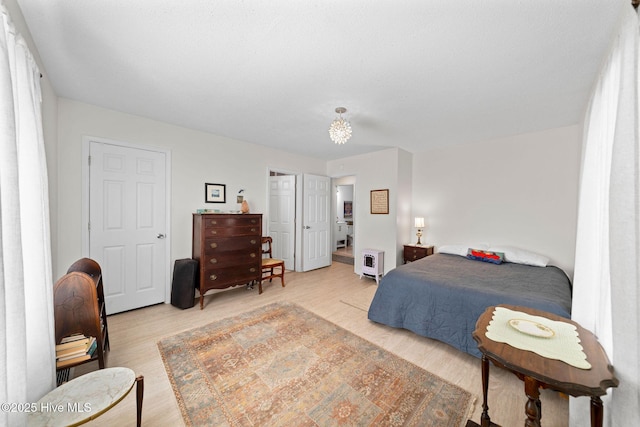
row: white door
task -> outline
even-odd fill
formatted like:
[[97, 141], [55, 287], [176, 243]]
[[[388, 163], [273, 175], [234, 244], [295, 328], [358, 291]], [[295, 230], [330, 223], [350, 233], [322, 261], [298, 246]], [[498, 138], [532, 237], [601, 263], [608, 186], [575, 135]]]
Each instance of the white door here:
[[307, 271], [331, 265], [331, 231], [329, 218], [330, 214], [330, 177], [305, 174], [303, 177], [303, 219], [302, 223], [303, 233], [303, 263], [302, 267], [303, 271]]
[[284, 176], [269, 176], [269, 189], [269, 218], [267, 234], [273, 238], [273, 257], [284, 260], [286, 269], [293, 270], [294, 266], [295, 236], [295, 175], [288, 175]]
[[89, 149], [89, 256], [102, 266], [106, 311], [111, 314], [159, 303], [165, 301], [166, 274], [166, 234], [168, 228], [166, 222], [166, 153], [108, 143], [91, 141]]

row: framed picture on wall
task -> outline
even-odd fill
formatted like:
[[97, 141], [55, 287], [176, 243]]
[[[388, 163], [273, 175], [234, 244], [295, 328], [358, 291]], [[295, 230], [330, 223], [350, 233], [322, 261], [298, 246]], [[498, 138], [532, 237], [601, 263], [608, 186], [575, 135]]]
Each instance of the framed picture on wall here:
[[226, 185], [222, 184], [205, 183], [205, 203], [226, 203]]
[[344, 208], [343, 215], [345, 219], [351, 219], [353, 215], [352, 208], [353, 208], [352, 203], [352, 201], [344, 201]]
[[370, 195], [370, 210], [371, 214], [389, 214], [389, 189], [382, 189], [380, 190], [371, 190]]

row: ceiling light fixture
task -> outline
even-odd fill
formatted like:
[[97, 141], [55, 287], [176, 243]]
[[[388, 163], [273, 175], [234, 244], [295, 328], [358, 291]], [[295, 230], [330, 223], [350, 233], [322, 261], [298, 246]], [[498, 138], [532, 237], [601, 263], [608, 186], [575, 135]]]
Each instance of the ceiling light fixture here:
[[338, 107], [334, 110], [339, 114], [339, 118], [334, 119], [329, 128], [329, 134], [332, 141], [337, 144], [343, 144], [347, 142], [351, 137], [352, 131], [350, 123], [342, 118], [342, 114], [346, 112], [346, 108], [342, 107]]

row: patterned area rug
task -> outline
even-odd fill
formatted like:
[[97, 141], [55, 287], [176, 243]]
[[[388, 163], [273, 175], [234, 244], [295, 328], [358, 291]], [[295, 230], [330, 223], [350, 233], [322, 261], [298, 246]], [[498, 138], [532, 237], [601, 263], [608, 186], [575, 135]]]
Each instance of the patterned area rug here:
[[181, 333], [157, 343], [186, 425], [197, 426], [464, 426], [472, 410], [474, 400], [471, 394], [298, 306], [290, 303], [277, 303]]

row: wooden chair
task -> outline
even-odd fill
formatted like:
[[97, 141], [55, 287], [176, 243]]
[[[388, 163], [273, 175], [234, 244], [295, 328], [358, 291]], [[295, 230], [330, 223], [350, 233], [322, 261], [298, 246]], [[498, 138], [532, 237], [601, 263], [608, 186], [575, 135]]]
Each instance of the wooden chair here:
[[[285, 287], [285, 282], [284, 278], [285, 266], [284, 261], [280, 259], [274, 259], [272, 255], [272, 245], [273, 239], [269, 236], [262, 237], [262, 273], [259, 285], [259, 294], [263, 293], [262, 286], [262, 282], [267, 279], [271, 282], [274, 277], [280, 277], [282, 285], [282, 287]], [[279, 272], [273, 269], [279, 269]], [[268, 254], [268, 258], [264, 256]]]

